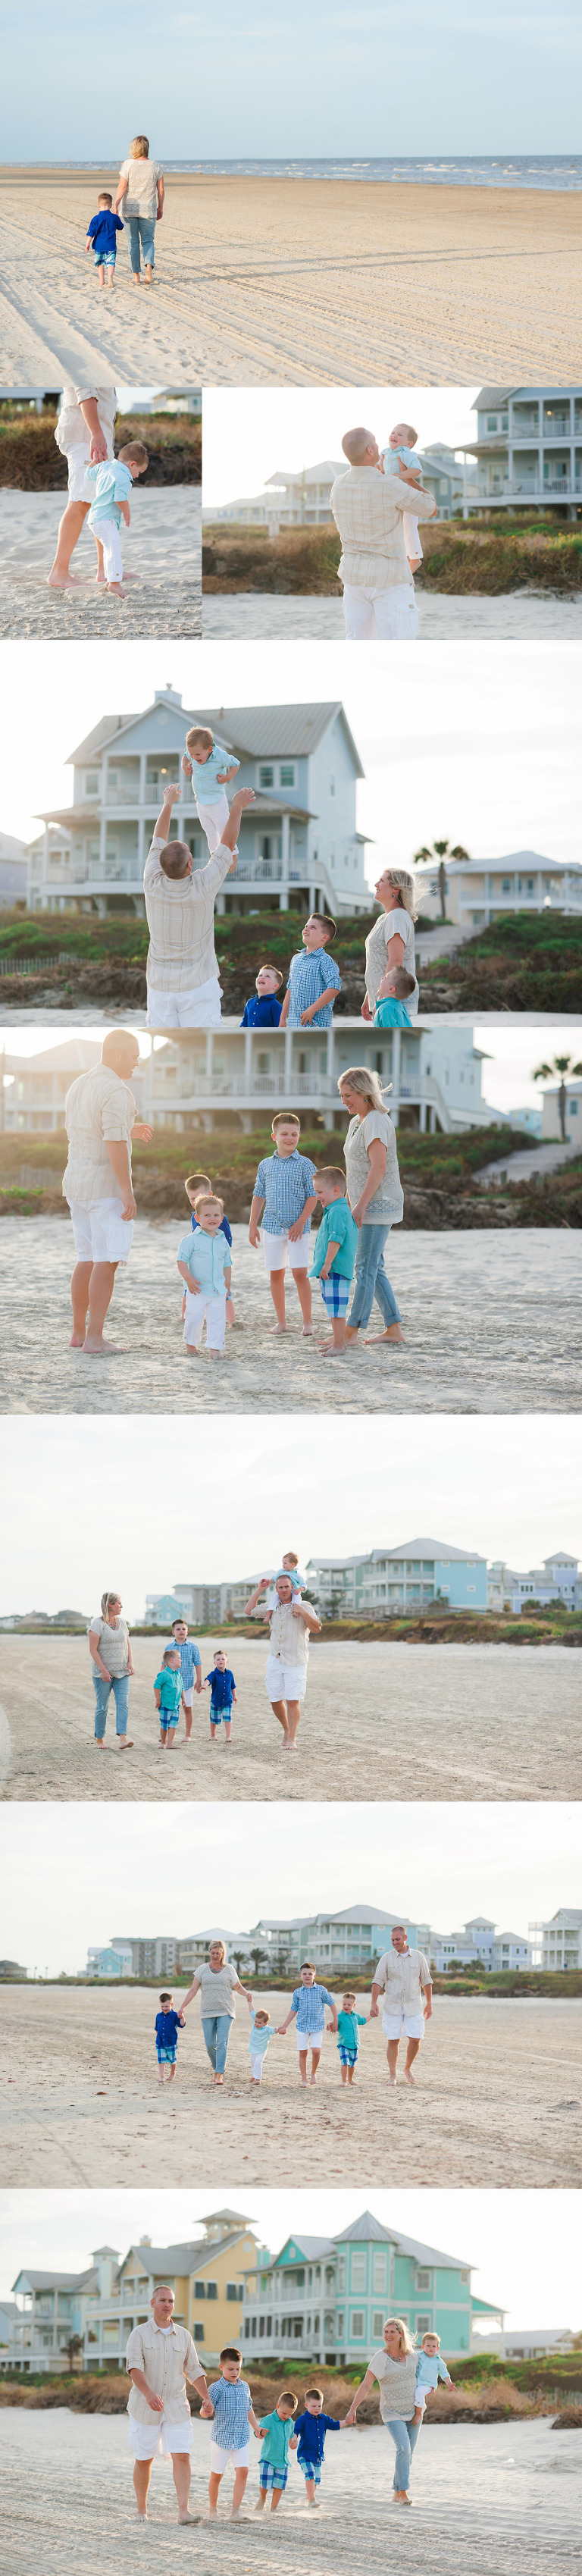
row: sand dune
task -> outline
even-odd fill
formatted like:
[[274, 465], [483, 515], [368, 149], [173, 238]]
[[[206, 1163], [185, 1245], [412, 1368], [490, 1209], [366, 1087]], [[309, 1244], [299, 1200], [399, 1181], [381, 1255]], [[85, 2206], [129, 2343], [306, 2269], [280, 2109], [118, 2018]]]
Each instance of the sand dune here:
[[[301, 1715], [298, 1759], [282, 1756], [278, 1722], [273, 1719], [264, 1686], [267, 1631], [234, 1641], [227, 1650], [238, 1682], [231, 1743], [210, 1740], [207, 1692], [194, 1700], [193, 1734], [187, 1746], [181, 1719], [174, 1755], [159, 1754], [152, 1688], [161, 1650], [155, 1639], [136, 1638], [131, 1646], [137, 1675], [129, 1693], [132, 1754], [117, 1755], [112, 1700], [107, 1733], [111, 1757], [94, 1752], [94, 1700], [86, 1638], [0, 1636], [0, 1693], [8, 1726], [2, 1794], [12, 1799], [124, 1801], [178, 1800], [376, 1800], [386, 1795], [386, 1756], [392, 1797], [416, 1800], [525, 1800], [578, 1797], [581, 1789], [579, 1747], [580, 1657], [565, 1648], [315, 1643], [310, 1654], [307, 1698]], [[211, 1666], [210, 1641], [201, 1641], [203, 1673]]]
[[46, 579], [55, 552], [58, 526], [67, 498], [63, 493], [29, 494], [4, 490], [0, 491], [0, 634], [53, 639], [79, 634], [83, 637], [108, 634], [124, 639], [129, 635], [199, 636], [201, 629], [201, 506], [199, 490], [190, 487], [141, 490], [138, 485], [132, 507], [131, 526], [123, 541], [125, 571], [132, 576], [123, 600], [98, 591], [95, 581], [96, 557], [94, 540], [86, 522], [70, 563], [75, 589], [65, 592], [46, 588]]
[[[394, 2092], [388, 2090], [381, 2020], [363, 2029], [357, 2084], [349, 2093], [341, 2088], [337, 2042], [326, 2034], [317, 2087], [300, 2091], [294, 2030], [270, 2043], [263, 2085], [250, 2088], [247, 2006], [238, 1998], [223, 2089], [215, 2090], [201, 2030], [198, 1998], [188, 2009], [175, 2084], [163, 2091], [158, 2085], [153, 2029], [157, 2000], [154, 1990], [16, 1986], [0, 1987], [2, 2078], [0, 2092], [0, 2152], [5, 2186], [60, 2188], [103, 2184], [146, 2187], [171, 2170], [174, 2188], [215, 2185], [219, 2158], [222, 2190], [287, 2184], [290, 2173], [298, 2173], [305, 2188], [352, 2184], [355, 2170], [362, 2190], [397, 2183], [405, 2169], [409, 2186], [576, 2189], [580, 2182], [580, 2122], [582, 2002], [435, 1997], [434, 2017], [420, 2052], [415, 2092], [401, 2081]], [[290, 1989], [267, 2000], [273, 2026], [289, 2009]]]
[[[132, 286], [125, 243], [118, 254], [115, 292], [101, 297], [83, 243], [100, 179], [68, 170], [5, 170], [0, 183], [4, 252], [0, 304], [1, 382], [50, 384], [98, 362], [120, 380], [300, 384], [435, 383], [515, 380], [516, 373], [544, 382], [570, 382], [582, 364], [580, 277], [580, 200], [575, 194], [378, 183], [169, 174], [163, 222], [157, 228], [155, 285], [151, 295]], [[102, 170], [100, 184], [114, 186], [117, 172]]]

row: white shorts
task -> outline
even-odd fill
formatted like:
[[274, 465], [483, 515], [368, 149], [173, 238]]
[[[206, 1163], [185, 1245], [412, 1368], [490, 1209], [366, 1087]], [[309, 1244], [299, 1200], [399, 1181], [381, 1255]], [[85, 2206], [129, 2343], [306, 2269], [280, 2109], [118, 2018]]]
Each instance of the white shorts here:
[[128, 2437], [130, 2450], [136, 2459], [143, 2461], [151, 2460], [159, 2452], [166, 2456], [172, 2452], [191, 2453], [193, 2444], [192, 2421], [184, 2419], [174, 2424], [164, 2415], [155, 2417], [151, 2426], [128, 2416]]
[[344, 607], [347, 640], [414, 640], [418, 629], [418, 612], [413, 586], [408, 583], [385, 589], [344, 585]]
[[210, 2445], [210, 2459], [211, 2471], [221, 2476], [230, 2461], [236, 2467], [248, 2467], [250, 2459], [250, 2437], [244, 2445], [237, 2448], [223, 2449], [212, 2438]]
[[275, 1655], [268, 1654], [265, 1675], [265, 1684], [267, 1695], [272, 1703], [283, 1699], [301, 1701], [305, 1698], [307, 1681], [307, 1669], [306, 1664], [296, 1668], [284, 1665]]
[[133, 1221], [123, 1220], [121, 1213], [121, 1200], [114, 1196], [91, 1199], [88, 1203], [68, 1202], [73, 1227], [77, 1260], [83, 1263], [127, 1264], [130, 1256], [133, 1233]]
[[160, 1031], [176, 1027], [186, 1027], [198, 1029], [212, 1029], [220, 1027], [221, 1019], [220, 1005], [222, 989], [216, 974], [195, 988], [175, 993], [159, 991], [147, 982], [147, 1027]]
[[309, 1266], [311, 1258], [311, 1240], [309, 1227], [303, 1236], [294, 1242], [289, 1242], [289, 1235], [287, 1231], [276, 1235], [267, 1233], [263, 1227], [263, 1239], [265, 1267], [268, 1272], [285, 1268], [288, 1254], [291, 1270], [306, 1270]]
[[226, 1324], [226, 1295], [210, 1296], [205, 1292], [192, 1293], [185, 1288], [185, 1313], [183, 1339], [186, 1344], [200, 1348], [205, 1314], [207, 1326], [207, 1347], [212, 1350], [222, 1350], [225, 1344]]
[[90, 440], [87, 436], [87, 445], [76, 443], [67, 456], [68, 472], [68, 499], [72, 502], [83, 501], [89, 507], [95, 496], [93, 484], [86, 484], [86, 476], [90, 458]]
[[191, 1711], [193, 1704], [193, 1685], [189, 1690], [183, 1689], [182, 1696], [185, 1706]]
[[102, 547], [105, 579], [108, 583], [121, 582], [123, 578], [123, 563], [120, 527], [115, 519], [103, 517], [96, 523], [92, 523], [92, 533]]
[[311, 2047], [320, 2050], [324, 2033], [324, 2024], [318, 2030], [314, 2029], [308, 2032], [296, 2031], [296, 2043], [298, 2052], [307, 2052]]
[[194, 785], [196, 770], [194, 766], [193, 782], [198, 818], [207, 839], [209, 852], [211, 857], [222, 842], [222, 831], [229, 818], [229, 807], [226, 793], [222, 792], [217, 799], [206, 804], [199, 802]]
[[384, 2013], [382, 2025], [385, 2036], [390, 2040], [396, 2040], [405, 2035], [409, 2038], [422, 2039], [425, 2032], [424, 2014], [414, 2015], [406, 2015], [401, 2012], [394, 2014]]

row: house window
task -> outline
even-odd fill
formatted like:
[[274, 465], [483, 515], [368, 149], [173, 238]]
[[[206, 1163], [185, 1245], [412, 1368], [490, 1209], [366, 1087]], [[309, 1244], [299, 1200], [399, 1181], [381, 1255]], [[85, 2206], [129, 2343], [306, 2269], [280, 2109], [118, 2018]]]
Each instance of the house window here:
[[386, 2290], [387, 2280], [386, 2270], [387, 2260], [385, 2253], [374, 2253], [373, 2260], [373, 2287], [376, 2292], [382, 2292]]
[[358, 2309], [351, 2310], [350, 2327], [350, 2335], [352, 2339], [360, 2339], [364, 2337], [365, 2331], [365, 2312]]
[[418, 2290], [430, 2290], [432, 2287], [432, 2274], [430, 2270], [419, 2266], [416, 2273], [416, 2286]]
[[384, 2319], [384, 2313], [383, 2309], [373, 2310], [372, 2319], [372, 2333], [374, 2337], [381, 2337], [383, 2333]]
[[227, 2302], [237, 2302], [239, 2294], [237, 2284], [229, 2281], [226, 2286], [226, 2294]]
[[295, 763], [288, 763], [280, 765], [280, 783], [281, 787], [294, 787], [295, 783]]
[[87, 797], [93, 797], [99, 795], [99, 777], [97, 773], [86, 773], [85, 782], [85, 793]]
[[203, 2343], [205, 2338], [204, 2327], [204, 2323], [200, 2320], [195, 2318], [193, 2326], [193, 2335], [197, 2343]]
[[416, 2334], [422, 2336], [426, 2333], [430, 2333], [432, 2329], [432, 2319], [430, 2315], [424, 2314], [417, 2314], [416, 2321]]
[[216, 2281], [208, 2281], [206, 2289], [206, 2296], [208, 2300], [216, 2299], [218, 2294], [217, 2285]]
[[272, 765], [261, 765], [259, 768], [259, 787], [263, 789], [272, 789], [274, 784], [274, 769]]

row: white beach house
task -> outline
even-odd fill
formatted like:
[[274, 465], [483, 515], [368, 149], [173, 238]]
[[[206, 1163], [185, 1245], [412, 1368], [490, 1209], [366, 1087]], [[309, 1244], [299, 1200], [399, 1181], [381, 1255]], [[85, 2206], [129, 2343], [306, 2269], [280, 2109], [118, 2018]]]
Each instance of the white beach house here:
[[[445, 897], [447, 918], [470, 936], [501, 915], [525, 913], [537, 914], [550, 909], [577, 916], [582, 912], [582, 862], [550, 859], [530, 850], [520, 850], [498, 858], [445, 859]], [[440, 883], [436, 864], [434, 872], [427, 863], [421, 878], [422, 910], [437, 922], [441, 919]]]
[[521, 506], [564, 507], [567, 518], [576, 519], [582, 515], [582, 387], [511, 387], [487, 386], [481, 389], [472, 407], [477, 413], [477, 438], [463, 445], [466, 458], [476, 461], [476, 479], [466, 481], [463, 499], [463, 517], [477, 510], [493, 511]]
[[[280, 1103], [295, 1107], [304, 1119], [311, 1113], [328, 1129], [346, 1130], [337, 1088], [338, 1077], [349, 1065], [372, 1065], [387, 1088], [393, 1124], [446, 1133], [505, 1123], [481, 1096], [483, 1052], [474, 1046], [472, 1030], [440, 1021], [432, 1028], [417, 1024], [409, 1030], [368, 1030], [361, 1019], [345, 1019], [321, 1035], [289, 1030], [242, 1029], [229, 1021], [217, 1033], [181, 1032], [179, 1038], [155, 1040], [133, 1075], [141, 1116], [156, 1128], [181, 1133], [196, 1127], [203, 1132], [238, 1126], [243, 1133], [266, 1124]], [[99, 1061], [100, 1043], [77, 1036], [28, 1056], [5, 1051], [0, 1063], [0, 1121], [6, 1132], [39, 1133], [62, 1128], [65, 1095], [73, 1078]]]
[[579, 1969], [582, 1965], [582, 1913], [581, 1909], [561, 1907], [549, 1921], [530, 1924], [529, 1931], [533, 1947], [534, 1959], [544, 1970], [565, 1972]]
[[477, 1553], [418, 1536], [393, 1548], [376, 1548], [363, 1555], [347, 1555], [343, 1559], [312, 1556], [306, 1570], [320, 1611], [326, 1616], [381, 1616], [407, 1610], [417, 1611], [437, 1601], [443, 1609], [485, 1611], [487, 1607], [487, 1561]]
[[[213, 509], [203, 504], [203, 523], [214, 526], [232, 524], [242, 527], [264, 527], [272, 530], [332, 523], [330, 493], [334, 481], [348, 470], [346, 457], [342, 456], [339, 461], [324, 460], [299, 470], [277, 469], [267, 481], [262, 492], [252, 498], [236, 499]], [[449, 446], [437, 441], [415, 452], [425, 488], [436, 498], [439, 519], [449, 519], [455, 509], [461, 510], [466, 483], [471, 488], [477, 469], [464, 463]]]
[[487, 1594], [487, 1607], [493, 1611], [508, 1607], [518, 1615], [534, 1601], [544, 1607], [559, 1600], [569, 1613], [582, 1608], [582, 1576], [577, 1558], [560, 1549], [547, 1558], [541, 1566], [522, 1573], [513, 1570], [503, 1561], [494, 1561], [488, 1569]]

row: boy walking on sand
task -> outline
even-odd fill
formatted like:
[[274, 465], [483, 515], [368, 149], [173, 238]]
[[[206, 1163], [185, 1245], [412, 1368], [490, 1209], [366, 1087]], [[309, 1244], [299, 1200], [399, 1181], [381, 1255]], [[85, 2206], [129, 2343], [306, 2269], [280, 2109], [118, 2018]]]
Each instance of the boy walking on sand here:
[[192, 781], [198, 816], [212, 856], [223, 840], [223, 826], [229, 815], [228, 799], [225, 790], [240, 768], [240, 763], [215, 739], [211, 727], [193, 726], [186, 735], [186, 752], [182, 758], [182, 773]]
[[271, 2513], [277, 2509], [286, 2486], [288, 2475], [288, 2458], [293, 2420], [297, 2411], [298, 2399], [292, 2392], [286, 2390], [279, 2396], [274, 2410], [264, 2416], [257, 2430], [256, 2438], [263, 2437], [259, 2469], [259, 2497], [254, 2511], [260, 2513], [266, 2506], [267, 2492], [271, 2489]]
[[324, 1308], [331, 1321], [333, 1339], [317, 1345], [324, 1356], [334, 1356], [346, 1349], [345, 1333], [347, 1312], [358, 1242], [358, 1230], [346, 1194], [344, 1173], [337, 1167], [324, 1167], [315, 1173], [315, 1182], [324, 1213], [316, 1237], [310, 1276], [319, 1278]]
[[147, 963], [148, 1002], [147, 1027], [160, 1030], [172, 1027], [211, 1028], [219, 1027], [221, 991], [213, 935], [215, 901], [227, 874], [236, 869], [236, 840], [241, 811], [255, 799], [253, 789], [239, 789], [223, 827], [222, 839], [204, 868], [194, 870], [192, 853], [186, 842], [169, 838], [173, 805], [181, 796], [181, 788], [171, 783], [166, 789], [144, 870], [144, 897], [150, 940]]
[[113, 288], [115, 283], [116, 241], [117, 233], [124, 228], [123, 223], [112, 207], [112, 195], [108, 192], [101, 192], [98, 197], [98, 213], [92, 217], [88, 226], [85, 247], [86, 252], [94, 251], [94, 267], [97, 272], [100, 290], [104, 287], [106, 268], [108, 288]]
[[174, 1749], [182, 1699], [182, 1679], [180, 1650], [176, 1646], [165, 1650], [161, 1666], [154, 1683], [155, 1702], [160, 1716], [160, 1749]]
[[327, 2431], [347, 2429], [345, 2424], [323, 2412], [323, 2391], [313, 2386], [306, 2391], [304, 2411], [297, 2417], [290, 2448], [297, 2451], [298, 2462], [304, 2473], [306, 2502], [311, 2509], [319, 2509], [316, 2497], [316, 2488], [320, 2483], [324, 2454], [325, 2438]]
[[296, 2018], [297, 2040], [301, 2086], [307, 2087], [307, 2055], [310, 2047], [312, 2060], [310, 2085], [314, 2086], [317, 2079], [325, 2021], [325, 2007], [330, 2007], [332, 2019], [328, 2027], [337, 2033], [338, 2019], [336, 2001], [327, 1988], [316, 1983], [316, 1970], [313, 1963], [304, 1963], [300, 1970], [301, 1984], [294, 1990], [287, 2020], [278, 2027], [278, 2035], [284, 2036], [292, 2020]]
[[211, 2441], [211, 2472], [208, 2491], [211, 2518], [217, 2517], [221, 2478], [230, 2461], [234, 2464], [235, 2474], [232, 2515], [240, 2513], [246, 2487], [250, 2455], [249, 2425], [255, 2433], [259, 2427], [254, 2412], [248, 2383], [241, 2379], [242, 2356], [238, 2347], [224, 2347], [220, 2354], [220, 2379], [209, 2384], [208, 2395], [201, 2408], [202, 2418], [215, 2418], [215, 2434]]
[[159, 2082], [164, 2085], [166, 2064], [169, 2068], [168, 2083], [175, 2081], [177, 2053], [177, 2030], [186, 2026], [183, 2011], [179, 2013], [174, 2010], [171, 1990], [160, 1993], [160, 2010], [155, 2019], [156, 2044], [159, 2072]]
[[221, 1228], [223, 1205], [221, 1200], [200, 1195], [196, 1201], [197, 1230], [180, 1241], [177, 1264], [186, 1291], [183, 1339], [188, 1357], [199, 1356], [205, 1314], [207, 1331], [207, 1352], [213, 1359], [223, 1355], [226, 1329], [226, 1300], [231, 1286], [231, 1259], [229, 1247]]
[[215, 1741], [217, 1728], [224, 1722], [225, 1741], [231, 1741], [231, 1723], [232, 1707], [236, 1702], [236, 1691], [233, 1672], [227, 1665], [223, 1650], [215, 1650], [212, 1671], [205, 1677], [204, 1688], [209, 1687], [211, 1695], [210, 1708], [210, 1728], [211, 1740]]
[[[103, 581], [111, 591], [123, 596], [123, 560], [120, 535], [121, 517], [129, 529], [130, 519], [129, 495], [134, 481], [147, 471], [148, 461], [147, 448], [136, 440], [120, 450], [117, 459], [87, 466], [86, 481], [92, 488], [89, 524], [102, 551]], [[98, 571], [98, 581], [101, 576], [101, 564]]]
[[291, 1112], [281, 1111], [273, 1119], [272, 1130], [275, 1152], [259, 1164], [250, 1213], [249, 1240], [254, 1249], [260, 1246], [259, 1228], [262, 1221], [265, 1265], [268, 1272], [276, 1319], [273, 1331], [278, 1335], [286, 1331], [285, 1300], [285, 1269], [288, 1256], [301, 1307], [303, 1336], [311, 1336], [313, 1329], [311, 1318], [311, 1292], [307, 1275], [310, 1249], [309, 1234], [311, 1216], [317, 1202], [313, 1191], [314, 1167], [309, 1159], [299, 1153], [300, 1121]]
[[[199, 1219], [196, 1213], [196, 1198], [203, 1192], [213, 1197], [213, 1187], [210, 1177], [202, 1172], [187, 1177], [185, 1184], [185, 1189], [192, 1213], [191, 1219], [192, 1231], [195, 1231], [199, 1223]], [[232, 1232], [227, 1216], [223, 1214], [220, 1230], [224, 1235], [229, 1248], [232, 1248]], [[226, 1304], [226, 1319], [228, 1324], [232, 1326], [236, 1323], [232, 1295], [228, 1293]], [[182, 1314], [185, 1315], [185, 1301]]]
[[185, 1718], [185, 1741], [190, 1740], [192, 1732], [193, 1700], [194, 1687], [198, 1696], [202, 1690], [201, 1661], [199, 1649], [195, 1642], [189, 1638], [187, 1622], [179, 1618], [172, 1623], [173, 1642], [179, 1653], [182, 1679], [182, 1702]]
[[327, 1028], [331, 1026], [334, 999], [341, 988], [341, 980], [335, 961], [327, 955], [327, 946], [336, 937], [336, 925], [330, 916], [313, 913], [306, 922], [302, 934], [303, 950], [291, 957], [287, 989], [283, 1003], [280, 1026]]
[[273, 2034], [269, 2013], [263, 2009], [251, 2012], [251, 2025], [249, 2039], [250, 2067], [251, 2081], [261, 2084], [265, 2058], [270, 2040]]
[[350, 1991], [345, 1991], [342, 2001], [342, 2007], [339, 2013], [337, 2024], [342, 2086], [352, 2085], [359, 2051], [358, 2028], [366, 2025], [366, 2016], [358, 2014], [355, 2008], [356, 2000], [355, 1995]]

